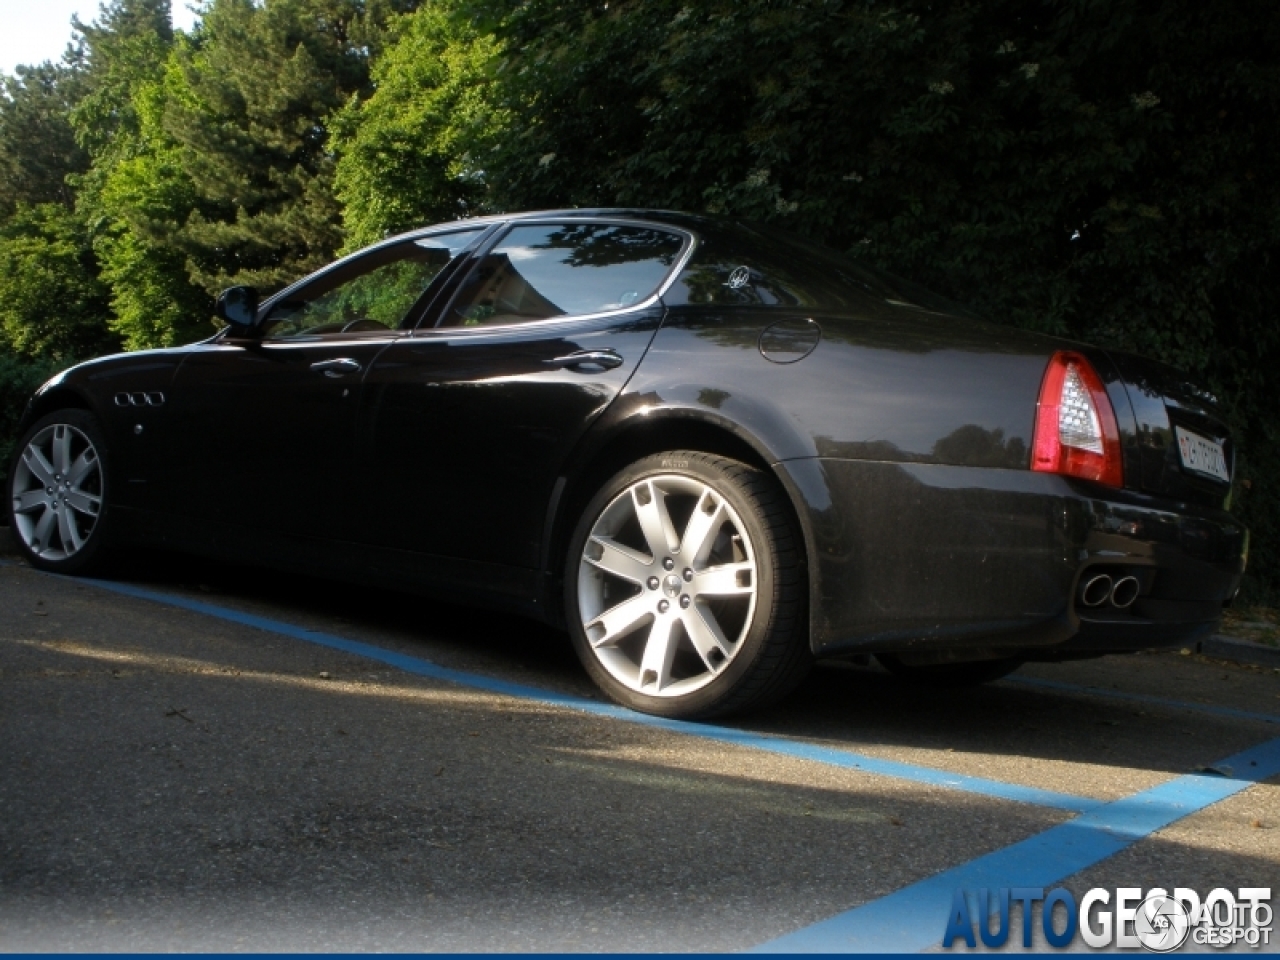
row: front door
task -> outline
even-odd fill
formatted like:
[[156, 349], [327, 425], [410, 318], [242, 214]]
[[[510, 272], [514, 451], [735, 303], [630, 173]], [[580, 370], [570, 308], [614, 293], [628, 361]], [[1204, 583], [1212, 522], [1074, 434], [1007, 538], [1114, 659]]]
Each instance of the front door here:
[[447, 264], [481, 232], [475, 229], [388, 245], [334, 266], [266, 305], [253, 339], [224, 338], [194, 351], [179, 370], [174, 389], [178, 459], [186, 476], [173, 512], [206, 522], [211, 536], [251, 542], [258, 533], [342, 539], [349, 535], [352, 456], [361, 384], [380, 353], [406, 334], [416, 306], [430, 297], [432, 285]]

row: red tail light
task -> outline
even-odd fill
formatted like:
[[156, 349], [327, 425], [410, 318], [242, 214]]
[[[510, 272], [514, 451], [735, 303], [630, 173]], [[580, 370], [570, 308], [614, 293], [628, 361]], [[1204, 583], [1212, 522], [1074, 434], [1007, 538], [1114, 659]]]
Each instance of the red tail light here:
[[1086, 358], [1074, 352], [1058, 351], [1051, 359], [1042, 384], [1038, 405], [1032, 459], [1032, 470], [1067, 475], [1100, 482], [1118, 487], [1123, 485], [1122, 454], [1116, 418], [1103, 384]]

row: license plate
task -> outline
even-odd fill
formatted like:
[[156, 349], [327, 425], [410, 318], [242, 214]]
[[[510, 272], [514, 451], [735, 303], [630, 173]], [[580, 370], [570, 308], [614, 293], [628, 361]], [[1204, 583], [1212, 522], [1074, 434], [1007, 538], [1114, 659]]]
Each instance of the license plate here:
[[1189, 470], [1216, 478], [1225, 482], [1230, 481], [1222, 445], [1179, 427], [1175, 427], [1182, 465]]

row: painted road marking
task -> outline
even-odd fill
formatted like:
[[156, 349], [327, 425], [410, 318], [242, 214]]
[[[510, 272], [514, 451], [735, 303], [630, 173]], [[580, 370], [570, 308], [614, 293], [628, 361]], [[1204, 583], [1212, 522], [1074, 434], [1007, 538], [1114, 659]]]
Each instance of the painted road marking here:
[[95, 579], [65, 578], [126, 596], [171, 606], [334, 649], [377, 661], [410, 673], [471, 688], [537, 702], [742, 747], [903, 780], [1001, 799], [1079, 813], [1100, 807], [1103, 801], [883, 759], [825, 746], [731, 728], [651, 716], [589, 699], [440, 666], [426, 659], [390, 651], [377, 646], [200, 601], [120, 583]]
[[[67, 578], [126, 596], [183, 609], [365, 657], [420, 676], [717, 741], [917, 782], [1078, 812], [1083, 815], [1047, 831], [755, 948], [753, 953], [918, 952], [939, 944], [955, 889], [1009, 886], [1047, 887], [1112, 856], [1153, 833], [1280, 772], [1280, 738], [1228, 758], [1215, 765], [1233, 776], [1185, 775], [1136, 795], [1108, 803], [954, 774], [761, 734], [647, 716], [608, 704], [453, 669], [368, 644], [207, 603], [109, 581]], [[1207, 712], [1238, 719], [1280, 722], [1275, 716], [1031, 678], [1017, 678], [1013, 682], [1059, 690]]]
[[1048, 887], [1119, 852], [1156, 831], [1280, 772], [1280, 739], [1274, 739], [1221, 761], [1216, 767], [1232, 770], [1232, 777], [1195, 774], [1183, 776], [1127, 798], [1115, 801], [1028, 839], [898, 890], [894, 893], [757, 947], [751, 952], [770, 953], [920, 952], [941, 942], [956, 889], [1015, 887]]

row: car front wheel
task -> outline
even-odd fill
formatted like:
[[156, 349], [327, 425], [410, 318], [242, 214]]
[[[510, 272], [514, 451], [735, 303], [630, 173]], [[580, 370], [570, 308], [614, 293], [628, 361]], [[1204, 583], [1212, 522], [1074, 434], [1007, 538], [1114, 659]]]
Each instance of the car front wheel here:
[[21, 551], [35, 567], [65, 573], [80, 573], [102, 560], [110, 492], [104, 440], [93, 415], [81, 409], [66, 409], [53, 412], [36, 422], [20, 440], [10, 473], [8, 491], [12, 526]]
[[672, 451], [641, 459], [612, 478], [587, 505], [572, 539], [566, 573], [566, 605], [571, 635], [578, 653], [596, 683], [615, 701], [635, 709], [668, 717], [704, 718], [762, 706], [785, 695], [802, 679], [811, 659], [805, 634], [807, 605], [802, 542], [783, 491], [769, 474], [737, 461], [700, 452]]

